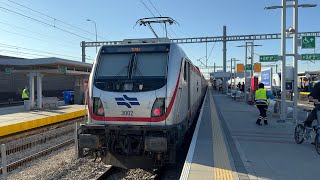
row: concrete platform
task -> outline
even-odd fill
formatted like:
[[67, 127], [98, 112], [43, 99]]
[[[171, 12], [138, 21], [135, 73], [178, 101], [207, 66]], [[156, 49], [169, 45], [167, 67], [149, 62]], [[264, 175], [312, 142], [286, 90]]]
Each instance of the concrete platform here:
[[67, 105], [63, 106], [60, 106], [56, 109], [47, 110], [43, 110], [39, 111], [40, 110], [26, 111], [24, 110], [24, 106], [19, 106], [0, 108], [0, 137], [3, 136], [23, 131], [28, 130], [39, 127], [67, 120], [83, 116], [85, 113], [84, 109], [84, 105]]
[[[279, 180], [287, 179], [294, 180], [317, 179], [320, 175], [319, 166], [320, 158], [310, 140], [301, 144], [296, 144], [294, 140], [294, 131], [295, 123], [288, 121], [284, 123], [277, 123], [278, 117], [269, 118], [269, 125], [257, 126], [255, 122], [259, 114], [257, 108], [240, 101], [234, 101], [227, 96], [215, 91], [209, 87], [197, 124], [195, 131], [180, 179], [185, 180], [187, 179], [192, 180], [199, 179], [203, 180], [210, 179], [217, 179], [262, 180], [270, 179]], [[305, 119], [302, 109], [298, 109], [301, 121]]]

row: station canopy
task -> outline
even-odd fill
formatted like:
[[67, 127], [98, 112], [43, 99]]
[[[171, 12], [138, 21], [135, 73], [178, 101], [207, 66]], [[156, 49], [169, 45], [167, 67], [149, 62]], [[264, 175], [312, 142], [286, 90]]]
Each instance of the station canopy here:
[[77, 75], [89, 75], [92, 68], [92, 64], [69, 60], [54, 57], [48, 58], [29, 59], [11, 58], [2, 57], [1, 59], [0, 57], [0, 68], [9, 74], [14, 73], [25, 73], [36, 72], [46, 74], [56, 74]]

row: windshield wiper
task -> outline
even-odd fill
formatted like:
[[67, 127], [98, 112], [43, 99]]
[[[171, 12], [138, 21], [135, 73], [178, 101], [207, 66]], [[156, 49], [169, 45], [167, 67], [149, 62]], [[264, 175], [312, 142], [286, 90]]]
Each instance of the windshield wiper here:
[[114, 80], [119, 77], [120, 73], [121, 75], [125, 69], [128, 69], [128, 66], [123, 67], [115, 76], [113, 76], [112, 80]]
[[136, 54], [135, 52], [133, 63], [133, 72], [132, 73], [138, 72], [136, 73], [141, 76], [143, 81], [144, 81], [144, 77], [141, 72], [137, 65], [137, 61]]
[[132, 53], [134, 54], [131, 54], [131, 56], [128, 67], [129, 67], [128, 70], [128, 79], [132, 79], [133, 68], [134, 60], [135, 62], [136, 53]]

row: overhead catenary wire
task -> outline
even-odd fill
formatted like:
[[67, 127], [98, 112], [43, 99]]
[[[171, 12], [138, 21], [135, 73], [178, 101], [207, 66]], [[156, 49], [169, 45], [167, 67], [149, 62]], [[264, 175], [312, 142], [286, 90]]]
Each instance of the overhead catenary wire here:
[[39, 39], [35, 37], [27, 36], [26, 35], [14, 32], [2, 29], [0, 29], [0, 31], [7, 32], [8, 33], [17, 35], [22, 36], [26, 38], [28, 38], [36, 40], [46, 42], [43, 40]]
[[[34, 37], [25, 35], [20, 33], [10, 31], [3, 29], [0, 28], [0, 31], [6, 32], [7, 33], [16, 35], [20, 36], [34, 40], [40, 41], [45, 43], [49, 43], [48, 41]], [[70, 47], [72, 46], [67, 46], [64, 44], [62, 44], [58, 42], [56, 42], [57, 44], [64, 45], [64, 47]], [[72, 48], [74, 48], [73, 46]]]
[[[0, 52], [7, 52], [13, 54], [11, 53], [18, 55], [30, 55], [38, 57], [51, 58], [53, 57], [51, 56], [46, 55], [42, 54], [36, 53], [27, 52], [19, 51], [19, 49], [15, 51], [14, 50], [2, 49], [1, 47]], [[59, 58], [69, 60], [79, 61], [80, 57], [78, 58], [72, 58], [68, 57], [68, 58], [63, 57], [59, 57], [55, 56], [55, 58]]]
[[162, 15], [160, 13], [151, 1], [152, 0], [148, 0], [149, 2], [157, 12], [161, 17]]
[[[78, 30], [84, 32], [88, 34], [96, 36], [94, 35], [96, 34], [89, 31], [78, 27], [62, 20], [60, 20], [54, 17], [48, 15], [37, 10], [35, 10], [22, 4], [15, 2], [11, 0], [7, 0], [10, 2], [24, 8], [37, 13], [48, 18], [66, 25]], [[103, 39], [108, 39], [102, 36], [99, 35], [97, 36]]]
[[[34, 53], [26, 52], [16, 51], [4, 49], [0, 49], [0, 52], [6, 52], [11, 54], [20, 55], [24, 55], [24, 56], [26, 55], [30, 57], [30, 56], [40, 58], [51, 58], [51, 56], [44, 55], [42, 54]], [[70, 58], [66, 59], [67, 58], [62, 58], [63, 59], [77, 61], [79, 61], [80, 57], [75, 59], [74, 58]], [[61, 58], [62, 57], [55, 57], [57, 58]], [[6, 55], [8, 55], [7, 53]]]
[[[144, 8], [148, 8], [147, 9], [152, 15], [152, 16], [156, 18], [155, 14], [151, 11], [147, 5], [141, 0], [139, 1], [146, 7]], [[171, 39], [173, 37], [169, 34], [168, 34]], [[160, 25], [164, 28], [165, 28], [161, 23]]]
[[80, 60], [80, 55], [79, 57], [73, 56], [62, 54], [49, 52], [40, 50], [32, 49], [18, 46], [10, 45], [11, 44], [0, 43], [0, 46], [8, 48], [19, 49], [31, 51], [43, 53], [48, 54], [61, 56], [75, 58], [79, 58]]
[[[155, 15], [145, 3], [141, 0], [140, 1], [147, 9], [152, 15], [153, 17], [157, 17]], [[189, 53], [195, 60], [196, 58], [188, 48], [183, 44], [182, 45]], [[162, 17], [161, 13], [160, 13], [153, 3], [149, 0], [148, 0], [150, 3], [160, 16], [161, 17]], [[169, 25], [169, 28], [173, 33], [176, 37], [177, 39], [178, 37], [177, 35]], [[171, 39], [173, 37], [168, 33], [168, 35]], [[160, 25], [164, 28], [165, 28], [161, 23]]]
[[[19, 29], [33, 33], [41, 36], [53, 39], [55, 39], [56, 41], [57, 37], [50, 36], [46, 34], [39, 33], [39, 32], [32, 31], [30, 30], [19, 26], [13, 25], [9, 23], [0, 21], [0, 24], [2, 24], [13, 27]], [[75, 45], [76, 44], [72, 42], [67, 40], [62, 39], [58, 41], [63, 41], [69, 44]], [[78, 42], [77, 43], [78, 45]]]
[[51, 19], [43, 18], [43, 16], [37, 15], [33, 13], [32, 13], [29, 11], [23, 10], [14, 6], [15, 5], [11, 5], [4, 2], [1, 2], [1, 5], [4, 5], [10, 8], [10, 9], [19, 11], [25, 13], [23, 14], [27, 14], [38, 18], [42, 19], [46, 21], [50, 20], [51, 22]]
[[24, 54], [23, 57], [20, 57], [21, 54], [20, 54], [16, 52], [9, 52], [1, 53], [2, 52], [4, 52], [0, 50], [0, 55], [1, 56], [8, 56], [18, 58], [24, 58], [28, 59], [35, 58], [40, 58], [38, 57], [42, 58], [40, 56], [28, 55]]
[[[68, 27], [66, 30], [60, 23], [58, 24], [55, 22], [62, 21], [56, 19], [52, 21], [36, 14], [25, 10], [21, 8], [17, 8], [16, 6], [12, 6], [6, 3], [2, 3], [2, 7], [0, 4], [0, 10], [14, 15], [22, 17], [40, 24], [45, 25], [53, 29], [57, 29], [71, 35], [92, 41], [92, 40], [75, 32], [67, 30], [72, 28]], [[14, 27], [16, 30], [16, 32], [11, 30], [12, 28], [7, 30], [7, 28], [1, 29], [0, 30], [1, 31], [12, 34], [39, 41], [46, 43], [52, 44], [52, 40], [47, 40], [47, 38], [55, 39], [54, 43], [64, 46], [57, 46], [60, 47], [69, 47], [73, 49], [80, 44], [78, 42], [74, 43], [70, 41], [66, 40], [66, 38], [63, 39], [58, 41], [58, 38], [51, 36], [48, 32], [48, 35], [40, 32], [36, 32], [26, 27], [20, 27], [4, 21], [0, 22], [0, 23], [5, 25], [9, 27]], [[49, 52], [40, 52], [45, 54], [40, 56], [46, 57], [50, 54], [57, 56], [61, 56], [61, 58], [68, 58], [66, 59], [74, 58], [78, 61], [81, 60], [81, 57], [71, 56], [77, 53], [69, 53], [72, 55], [62, 54], [55, 53]], [[39, 50], [28, 50], [24, 48], [23, 51], [24, 51], [23, 56], [29, 57], [28, 53], [33, 51], [35, 52], [39, 52]], [[31, 36], [27, 32], [20, 33], [19, 30], [31, 32], [38, 36]], [[17, 49], [22, 50], [23, 47], [20, 47]], [[67, 51], [62, 50], [64, 54]], [[33, 55], [39, 55], [39, 53], [37, 54], [33, 53]], [[73, 44], [75, 46], [68, 45], [69, 44]], [[17, 53], [12, 51], [9, 53]], [[72, 27], [74, 25], [68, 24]], [[92, 35], [93, 33], [88, 32]]]
[[216, 41], [215, 41], [210, 51], [209, 55], [207, 59], [209, 59], [211, 55], [216, 44]]
[[68, 33], [75, 36], [91, 41], [93, 41], [93, 40], [80, 35], [64, 29], [53, 25], [43, 21], [37, 19], [20, 13], [1, 6], [0, 5], [0, 10], [6, 11], [11, 13], [14, 14], [21, 16], [22, 16], [29, 19], [44, 25], [55, 28], [62, 31], [66, 33]]
[[31, 55], [39, 57], [50, 57], [48, 56], [47, 56], [40, 54], [33, 53], [21, 52], [9, 50], [0, 50], [0, 52], [7, 52], [19, 55], [22, 54], [27, 55]]

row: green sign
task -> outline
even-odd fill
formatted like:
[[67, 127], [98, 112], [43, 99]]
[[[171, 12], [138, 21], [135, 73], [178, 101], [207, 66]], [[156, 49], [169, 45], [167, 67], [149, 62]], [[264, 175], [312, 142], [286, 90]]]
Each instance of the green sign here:
[[278, 61], [278, 55], [261, 55], [260, 58], [260, 62], [274, 62]]
[[301, 43], [301, 47], [302, 49], [315, 48], [315, 36], [302, 36], [301, 41], [302, 41]]
[[247, 64], [246, 66], [246, 70], [252, 70], [252, 64]]
[[12, 71], [13, 68], [5, 68], [5, 74], [7, 75], [11, 75]]
[[61, 73], [66, 74], [67, 68], [68, 67], [59, 67], [59, 71], [58, 69], [59, 73]]
[[301, 54], [301, 60], [320, 60], [320, 54]]

